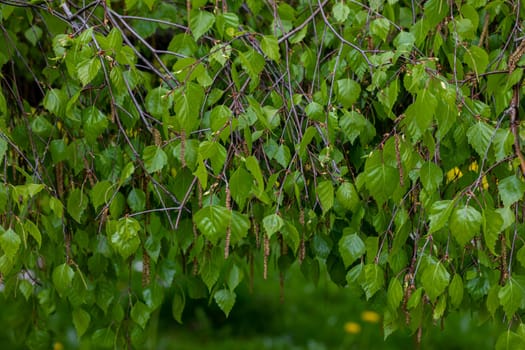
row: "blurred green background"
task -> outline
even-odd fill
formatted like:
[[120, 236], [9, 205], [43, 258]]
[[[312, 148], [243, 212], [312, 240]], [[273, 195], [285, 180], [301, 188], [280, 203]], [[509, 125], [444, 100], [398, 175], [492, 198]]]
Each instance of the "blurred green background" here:
[[486, 322], [479, 324], [477, 315], [457, 312], [449, 315], [443, 324], [439, 322], [432, 328], [423, 330], [421, 344], [417, 343], [415, 335], [399, 331], [395, 332], [385, 340], [381, 327], [381, 311], [369, 303], [365, 303], [359, 295], [359, 290], [348, 287], [342, 288], [332, 283], [326, 272], [321, 268], [319, 281], [317, 285], [305, 278], [296, 263], [291, 266], [285, 277], [284, 290], [284, 301], [280, 300], [280, 288], [279, 273], [271, 269], [267, 280], [262, 280], [262, 275], [254, 277], [252, 293], [248, 289], [247, 275], [236, 291], [237, 297], [236, 304], [227, 319], [214, 302], [204, 299], [187, 302], [182, 325], [174, 322], [169, 309], [164, 309], [160, 314], [158, 339], [155, 348], [184, 350], [205, 349], [304, 349], [312, 350], [335, 349], [472, 349], [480, 350], [493, 349], [498, 336], [503, 329], [495, 322]]

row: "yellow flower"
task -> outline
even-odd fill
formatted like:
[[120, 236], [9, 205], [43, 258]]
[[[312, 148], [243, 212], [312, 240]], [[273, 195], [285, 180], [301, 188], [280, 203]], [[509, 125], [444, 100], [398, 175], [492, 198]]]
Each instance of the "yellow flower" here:
[[344, 326], [344, 329], [346, 333], [355, 334], [357, 334], [361, 332], [361, 327], [358, 323], [354, 322], [346, 322]]
[[366, 322], [371, 323], [378, 323], [380, 320], [380, 315], [377, 313], [373, 311], [363, 311], [361, 314], [361, 319]]
[[469, 170], [475, 172], [479, 171], [478, 170], [478, 165], [477, 161], [472, 162], [469, 166]]
[[62, 343], [60, 342], [55, 342], [53, 346], [53, 350], [64, 350], [64, 347]]
[[447, 172], [446, 176], [447, 178], [447, 183], [449, 183], [453, 181], [455, 181], [463, 176], [463, 174], [459, 168], [457, 167], [455, 167], [453, 168]]

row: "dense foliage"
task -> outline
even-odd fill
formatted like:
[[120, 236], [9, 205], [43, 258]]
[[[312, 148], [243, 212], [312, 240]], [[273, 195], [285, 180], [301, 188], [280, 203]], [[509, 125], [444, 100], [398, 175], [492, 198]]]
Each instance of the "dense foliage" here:
[[476, 312], [480, 320], [494, 319], [510, 326], [495, 345], [501, 349], [525, 348], [525, 331], [520, 315], [525, 309], [524, 179], [525, 162], [520, 145], [525, 137], [521, 126], [525, 7], [521, 1], [374, 0], [369, 2], [316, 0], [275, 1], [139, 0], [85, 2], [0, 0], [0, 162], [0, 267], [4, 304], [13, 312], [2, 316], [6, 338], [36, 348], [49, 348], [57, 315], [74, 325], [82, 347], [140, 347], [161, 303], [170, 302], [174, 318], [180, 321], [187, 299], [207, 298], [228, 314], [235, 303], [237, 285], [268, 276], [268, 264], [277, 266], [283, 285], [290, 265], [299, 263], [306, 278], [315, 281], [325, 266], [334, 282], [361, 291], [363, 298], [383, 306], [384, 336], [406, 326], [419, 337], [423, 327], [431, 327], [456, 309]]

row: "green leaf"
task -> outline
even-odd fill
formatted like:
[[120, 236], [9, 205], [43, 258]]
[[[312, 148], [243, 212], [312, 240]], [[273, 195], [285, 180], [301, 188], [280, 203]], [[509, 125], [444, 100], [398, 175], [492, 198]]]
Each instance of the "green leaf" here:
[[21, 244], [21, 240], [18, 234], [10, 228], [5, 231], [0, 226], [0, 231], [4, 231], [0, 236], [0, 245], [5, 255], [9, 260], [13, 261], [16, 257]]
[[498, 284], [494, 284], [490, 289], [488, 293], [486, 303], [487, 309], [492, 317], [494, 317], [497, 310], [500, 306], [500, 303], [498, 295], [501, 288]]
[[91, 201], [96, 211], [101, 205], [108, 203], [112, 196], [113, 191], [111, 191], [112, 185], [108, 180], [98, 181], [91, 190]]
[[508, 207], [524, 197], [525, 189], [525, 183], [514, 175], [512, 175], [499, 181], [498, 186], [499, 195], [502, 202], [505, 207]]
[[344, 135], [345, 139], [354, 145], [354, 142], [359, 135], [361, 144], [366, 145], [376, 135], [376, 131], [374, 127], [370, 121], [366, 119], [363, 115], [355, 111], [347, 111], [343, 111], [343, 116], [339, 120], [339, 126]]
[[247, 157], [245, 161], [245, 165], [247, 169], [254, 177], [256, 181], [258, 188], [258, 192], [261, 193], [264, 191], [264, 182], [261, 170], [259, 166], [259, 164], [258, 159], [253, 156], [249, 156], [251, 157]]
[[210, 119], [211, 131], [215, 132], [223, 129], [227, 123], [232, 117], [233, 113], [230, 108], [224, 105], [220, 105], [213, 108], [210, 113]]
[[0, 163], [2, 162], [7, 151], [7, 143], [4, 139], [0, 137]]
[[119, 185], [123, 185], [130, 177], [133, 173], [134, 173], [135, 169], [133, 162], [128, 162], [124, 167], [121, 172], [119, 180]]
[[430, 219], [430, 223], [429, 234], [437, 231], [444, 227], [448, 222], [453, 209], [454, 209], [454, 201], [450, 200], [443, 200], [441, 201], [437, 201], [433, 203], [431, 208], [429, 217]]
[[247, 236], [249, 230], [251, 225], [250, 221], [247, 216], [236, 211], [231, 211], [231, 236], [230, 245], [234, 245], [238, 243]]
[[324, 214], [330, 210], [333, 206], [334, 202], [334, 190], [333, 185], [331, 180], [326, 180], [328, 181], [323, 181], [318, 184], [316, 188], [316, 193], [318, 197]]
[[143, 152], [143, 159], [145, 168], [148, 173], [153, 173], [162, 170], [167, 164], [168, 158], [165, 152], [158, 146], [150, 145], [145, 148]]
[[43, 32], [41, 28], [35, 25], [33, 25], [24, 32], [24, 35], [27, 40], [34, 46], [36, 46], [39, 40], [41, 39]]
[[199, 210], [193, 217], [193, 221], [197, 226], [199, 230], [212, 244], [216, 245], [220, 239], [226, 237], [226, 231], [231, 221], [231, 211], [225, 207], [217, 205], [210, 205]]
[[353, 184], [349, 182], [343, 182], [338, 188], [336, 192], [336, 199], [345, 209], [350, 210], [354, 212], [358, 209], [360, 202], [359, 194], [357, 192]]
[[213, 170], [215, 174], [219, 174], [223, 170], [227, 155], [227, 151], [219, 142], [211, 141], [202, 141], [199, 146], [199, 155], [204, 159], [210, 159]]
[[42, 236], [38, 226], [31, 221], [27, 220], [24, 224], [24, 230], [28, 232], [35, 240], [37, 243], [39, 248], [41, 247], [42, 241]]
[[383, 18], [378, 18], [374, 20], [370, 23], [370, 33], [380, 38], [381, 40], [386, 41], [388, 34], [390, 30], [390, 22], [388, 19], [381, 17]]
[[211, 253], [212, 254], [208, 253], [202, 256], [202, 260], [200, 262], [200, 274], [203, 281], [207, 287], [210, 292], [218, 279], [220, 274], [220, 270], [225, 260], [224, 257], [223, 250], [218, 246], [216, 246]]
[[336, 81], [336, 93], [337, 101], [345, 108], [350, 108], [358, 99], [360, 95], [361, 91], [361, 86], [355, 81], [351, 79], [341, 79]]
[[131, 310], [131, 316], [132, 320], [138, 324], [144, 330], [146, 326], [150, 317], [151, 312], [150, 311], [148, 307], [143, 303], [139, 301], [134, 304]]
[[75, 308], [72, 313], [72, 315], [73, 323], [77, 332], [77, 336], [80, 338], [83, 334], [84, 335], [88, 328], [91, 321], [91, 317], [90, 314], [81, 308]]
[[432, 162], [425, 162], [420, 169], [420, 178], [424, 188], [430, 193], [436, 191], [439, 187], [443, 180], [443, 173], [442, 169]]
[[173, 105], [174, 101], [173, 94], [168, 90], [161, 87], [150, 89], [146, 96], [145, 106], [147, 111], [153, 116], [157, 118], [162, 118], [169, 115], [169, 110]]
[[33, 294], [33, 284], [27, 280], [25, 279], [21, 280], [19, 282], [18, 288], [23, 295], [26, 301], [30, 300], [29, 299]]
[[450, 220], [449, 226], [452, 234], [458, 242], [462, 247], [466, 244], [477, 235], [480, 231], [482, 221], [482, 217], [480, 213], [473, 207], [469, 206], [465, 206], [456, 208], [451, 215]]
[[485, 241], [485, 244], [492, 254], [497, 255], [496, 250], [496, 243], [498, 240], [499, 235], [503, 230], [504, 221], [501, 213], [495, 210], [487, 209], [483, 211], [482, 218], [482, 222]]
[[108, 126], [108, 118], [99, 110], [93, 106], [84, 109], [83, 114], [83, 127], [84, 133], [88, 142], [94, 143], [99, 136], [105, 131]]
[[332, 13], [337, 23], [343, 23], [348, 17], [350, 13], [350, 10], [348, 6], [342, 2], [338, 2], [333, 6], [332, 11]]
[[478, 46], [473, 45], [465, 49], [464, 60], [468, 67], [472, 69], [477, 76], [480, 74], [485, 72], [489, 62], [489, 56], [483, 48]]
[[196, 12], [192, 12], [190, 20], [190, 28], [193, 36], [196, 41], [202, 36], [209, 30], [210, 30], [215, 22], [215, 17], [211, 12], [197, 10]]
[[421, 277], [421, 282], [426, 293], [429, 297], [431, 301], [435, 301], [437, 297], [441, 295], [449, 284], [450, 275], [446, 269], [441, 262], [429, 264], [424, 270]]
[[114, 346], [115, 340], [115, 333], [110, 329], [112, 328], [103, 328], [97, 330], [93, 333], [91, 338], [92, 342], [91, 344], [96, 347], [99, 348], [110, 348]]
[[89, 200], [87, 196], [78, 188], [71, 191], [67, 201], [67, 211], [72, 218], [79, 223], [82, 223], [85, 219], [84, 215], [87, 208], [89, 204]]
[[185, 307], [185, 296], [184, 291], [180, 288], [175, 288], [175, 289], [172, 302], [172, 314], [175, 320], [180, 323], [182, 324], [182, 317], [183, 311]]
[[272, 214], [265, 217], [264, 218], [262, 222], [263, 224], [264, 229], [269, 238], [271, 238], [275, 233], [279, 232], [284, 225], [284, 222], [282, 218], [277, 214]]
[[71, 267], [65, 263], [55, 267], [52, 274], [52, 280], [58, 293], [62, 296], [66, 295], [70, 292], [73, 278], [75, 273]]
[[250, 193], [252, 190], [254, 179], [252, 175], [242, 167], [238, 167], [235, 171], [230, 178], [229, 185], [231, 193], [232, 199], [236, 202], [240, 209], [243, 209], [247, 200], [250, 196]]
[[234, 291], [235, 289], [243, 279], [243, 271], [235, 264], [234, 264], [229, 271], [228, 275], [227, 276], [227, 284], [230, 291]]
[[347, 268], [351, 265], [358, 259], [366, 252], [366, 248], [364, 242], [356, 233], [352, 234], [345, 235], [340, 239], [338, 244], [339, 250], [345, 266]]
[[272, 35], [264, 35], [261, 41], [261, 49], [266, 56], [272, 60], [276, 62], [279, 62], [281, 57], [280, 55], [279, 46], [277, 38]]
[[133, 212], [140, 212], [144, 210], [146, 206], [146, 195], [144, 191], [140, 189], [134, 188], [130, 191], [130, 192], [127, 198], [127, 202], [130, 208]]
[[512, 319], [516, 311], [520, 308], [524, 308], [525, 298], [525, 286], [523, 278], [517, 279], [514, 276], [509, 278], [506, 284], [499, 290], [498, 295], [499, 300], [502, 307], [508, 319]]
[[382, 268], [377, 264], [367, 264], [364, 268], [364, 278], [361, 285], [366, 295], [366, 299], [368, 300], [378, 291], [384, 286], [384, 273]]
[[396, 311], [399, 306], [404, 296], [403, 289], [401, 284], [397, 278], [392, 278], [390, 281], [389, 286], [387, 292], [387, 298], [388, 306], [391, 310]]
[[454, 275], [450, 284], [448, 288], [448, 293], [450, 297], [450, 302], [452, 306], [452, 307], [457, 308], [460, 306], [463, 299], [464, 289], [463, 282], [461, 276], [458, 274], [454, 274]]
[[139, 233], [142, 229], [140, 223], [136, 220], [130, 217], [126, 217], [119, 220], [113, 225], [108, 225], [108, 229], [114, 227], [114, 231], [110, 233], [110, 237], [111, 243], [119, 254], [121, 255], [123, 259], [127, 259], [131, 255], [135, 253], [139, 247], [140, 243]]
[[500, 334], [498, 338], [495, 346], [495, 350], [510, 350], [521, 349], [525, 348], [525, 337], [514, 332], [510, 330], [506, 330]]
[[365, 173], [366, 185], [371, 194], [380, 206], [391, 197], [399, 186], [399, 170], [382, 162], [380, 157], [374, 156], [372, 160], [370, 157], [365, 165]]
[[523, 267], [525, 267], [525, 246], [524, 244], [517, 252], [517, 259], [522, 266]]
[[214, 295], [214, 299], [219, 307], [224, 312], [227, 318], [235, 303], [236, 298], [236, 294], [234, 292], [227, 289], [222, 289], [217, 291], [216, 291]]
[[468, 130], [466, 134], [468, 139], [469, 144], [473, 147], [480, 157], [485, 158], [492, 140], [493, 136], [495, 135], [495, 131], [493, 127], [483, 122], [479, 121], [479, 122], [471, 126]]
[[100, 58], [96, 55], [95, 57], [81, 61], [76, 67], [79, 80], [80, 80], [83, 86], [85, 86], [91, 82], [96, 76], [100, 70], [101, 66]]

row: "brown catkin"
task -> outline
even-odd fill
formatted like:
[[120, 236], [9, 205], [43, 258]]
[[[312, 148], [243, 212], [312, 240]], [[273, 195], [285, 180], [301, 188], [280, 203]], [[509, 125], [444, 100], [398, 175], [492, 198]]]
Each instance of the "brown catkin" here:
[[200, 182], [201, 181], [197, 181], [198, 197], [198, 204], [199, 208], [202, 208], [203, 204], [203, 191], [202, 186]]
[[400, 152], [399, 145], [399, 135], [396, 133], [394, 136], [395, 149], [396, 159], [399, 171], [400, 182], [400, 186], [403, 187], [404, 185], [404, 174], [402, 165]]
[[[225, 246], [224, 255], [225, 260], [229, 257], [229, 253], [231, 236], [231, 222], [227, 227], [226, 232]], [[231, 193], [228, 185], [227, 185], [225, 190], [226, 194], [226, 208], [231, 211], [232, 210], [231, 205]]]
[[199, 275], [198, 274], [198, 262], [197, 257], [194, 257], [193, 260], [193, 269], [192, 274], [195, 276]]
[[255, 221], [253, 217], [252, 218], [253, 229], [255, 236], [256, 244], [256, 248], [259, 249], [260, 247], [260, 242], [259, 227], [257, 223]]
[[150, 284], [150, 259], [149, 255], [145, 249], [143, 252], [143, 257], [142, 276], [142, 287], [144, 288], [148, 285]]
[[157, 147], [160, 147], [162, 143], [162, 140], [161, 135], [159, 130], [155, 128], [152, 128], [152, 131], [154, 143]]
[[56, 178], [57, 188], [57, 193], [59, 198], [63, 198], [64, 191], [64, 187], [63, 168], [63, 164], [62, 162], [58, 162], [55, 167]]
[[264, 249], [263, 268], [263, 277], [266, 281], [267, 278], [268, 272], [268, 258], [270, 254], [270, 243], [268, 235], [264, 235]]

